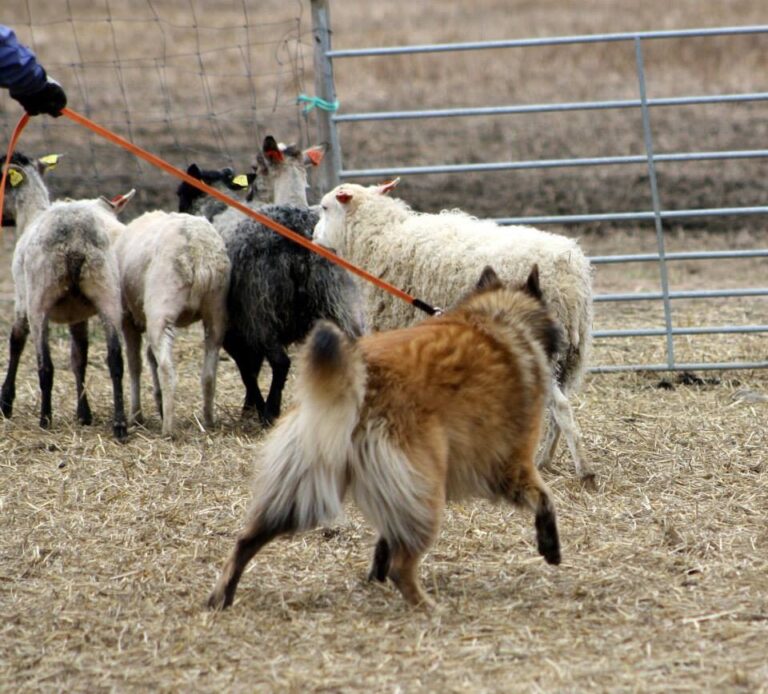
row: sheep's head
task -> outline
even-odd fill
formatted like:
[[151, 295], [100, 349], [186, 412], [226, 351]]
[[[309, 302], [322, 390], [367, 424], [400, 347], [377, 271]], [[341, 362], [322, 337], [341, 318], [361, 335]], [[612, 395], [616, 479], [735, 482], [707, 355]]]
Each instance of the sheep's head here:
[[[16, 208], [16, 198], [24, 195], [31, 185], [47, 192], [41, 177], [54, 168], [62, 155], [58, 154], [47, 155], [34, 160], [19, 152], [14, 152], [9, 162], [5, 188], [0, 195], [0, 207], [2, 207], [2, 226], [15, 226]], [[0, 159], [0, 171], [6, 167], [6, 158], [4, 154]], [[4, 193], [11, 192], [6, 203]]]
[[252, 165], [253, 170], [262, 179], [261, 188], [273, 190], [273, 201], [278, 204], [287, 204], [306, 205], [307, 169], [320, 165], [324, 155], [324, 146], [315, 146], [302, 150], [295, 144], [286, 145], [278, 142], [269, 134], [263, 142], [262, 149], [257, 155]]
[[293, 167], [302, 170], [306, 167], [320, 165], [324, 155], [324, 146], [318, 145], [302, 150], [295, 144], [278, 143], [273, 136], [269, 135], [263, 140], [262, 151], [257, 154], [251, 168], [259, 174], [265, 176], [274, 176], [287, 167]]
[[[186, 170], [187, 174], [218, 190], [225, 192], [230, 191], [241, 192], [250, 186], [249, 175], [236, 176], [233, 168], [227, 167], [222, 169], [206, 170], [201, 169], [196, 163], [192, 163]], [[184, 180], [177, 189], [177, 195], [179, 199], [179, 212], [188, 213], [194, 210], [196, 201], [206, 197], [206, 193]]]

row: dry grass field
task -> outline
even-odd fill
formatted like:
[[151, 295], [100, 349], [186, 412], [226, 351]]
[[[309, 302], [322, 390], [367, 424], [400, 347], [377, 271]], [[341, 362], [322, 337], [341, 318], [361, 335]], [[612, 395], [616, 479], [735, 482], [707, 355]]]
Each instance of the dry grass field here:
[[[220, 363], [216, 429], [205, 432], [200, 423], [200, 330], [184, 331], [178, 339], [178, 437], [164, 439], [156, 413], [121, 446], [110, 438], [111, 396], [100, 329], [95, 325], [87, 385], [96, 423], [88, 428], [74, 424], [74, 388], [66, 330], [52, 328], [55, 381], [53, 428], [38, 429], [39, 394], [31, 344], [21, 363], [14, 417], [0, 422], [0, 691], [91, 692], [189, 691], [456, 692], [768, 692], [768, 370], [591, 376], [576, 401], [576, 414], [598, 477], [596, 490], [582, 488], [564, 451], [544, 476], [556, 498], [564, 559], [560, 567], [547, 566], [535, 552], [533, 518], [506, 507], [473, 501], [449, 506], [439, 541], [422, 566], [422, 575], [439, 608], [429, 614], [407, 608], [394, 588], [365, 581], [375, 537], [352, 505], [337, 525], [272, 544], [251, 563], [229, 612], [212, 614], [202, 608], [247, 507], [252, 464], [265, 435], [256, 424], [240, 421], [241, 383], [231, 360]], [[28, 0], [3, 12], [26, 40], [31, 22], [39, 52], [71, 88], [73, 108], [82, 110], [86, 93], [95, 118], [125, 130], [124, 102], [141, 109], [146, 120], [130, 123], [137, 140], [181, 165], [193, 158], [246, 166], [262, 134], [291, 124], [284, 138], [312, 135], [288, 97], [312, 82], [295, 84], [292, 58], [275, 45], [301, 10], [303, 31], [309, 28], [307, 3], [261, 2], [249, 14], [260, 101], [240, 111], [224, 68], [235, 55], [215, 51], [253, 2], [130, 2], [132, 21], [99, 22], [111, 4], [82, 0], [56, 4]], [[355, 3], [333, 0], [334, 46], [341, 47], [764, 23], [761, 0], [650, 0], [633, 8], [602, 0]], [[351, 110], [636, 97], [631, 51], [614, 46], [573, 51], [541, 49], [532, 53], [358, 61], [336, 65], [340, 98]], [[485, 122], [444, 121], [341, 128], [346, 167], [637, 153], [642, 147], [638, 115], [524, 116]], [[400, 194], [422, 210], [457, 205], [481, 215], [648, 209], [645, 169], [624, 172], [595, 170], [405, 179]], [[768, 36], [651, 45], [647, 55], [651, 96], [766, 90]], [[140, 187], [139, 205], [173, 205], [174, 184], [62, 123], [37, 119], [23, 137], [29, 154], [64, 151], [68, 156], [49, 180], [56, 194], [83, 195]], [[660, 150], [762, 148], [768, 129], [765, 105], [653, 111], [654, 134]], [[659, 172], [663, 203], [671, 207], [764, 204], [765, 162], [678, 165]], [[155, 73], [126, 69], [120, 82], [110, 64], [82, 73], [67, 66], [79, 56], [110, 61], [116, 45], [126, 60], [157, 50], [161, 40], [141, 24], [152, 8], [163, 18], [167, 53], [201, 50], [210, 72], [205, 95], [192, 59], [175, 58], [160, 96], [148, 87]], [[667, 250], [767, 247], [763, 216], [691, 222], [668, 229]], [[674, 288], [766, 286], [767, 260], [672, 264]], [[767, 323], [768, 300], [676, 301], [675, 325]], [[681, 360], [765, 360], [768, 337], [758, 334], [680, 338], [674, 342]], [[592, 255], [655, 250], [652, 226], [565, 228]], [[656, 290], [659, 270], [654, 265], [600, 266], [594, 278], [597, 292]], [[594, 363], [649, 363], [664, 360], [662, 339], [598, 341]], [[6, 232], [0, 241], [0, 371], [5, 372], [11, 316], [13, 236]], [[663, 325], [656, 303], [598, 306], [596, 329]], [[0, 133], [18, 117], [14, 105], [0, 93]], [[72, 47], [72, 27], [57, 22], [68, 7], [80, 18], [77, 50]], [[193, 21], [206, 28], [196, 44], [184, 28]], [[214, 98], [218, 119], [201, 118]], [[144, 403], [152, 403], [146, 374]], [[161, 122], [169, 112], [177, 130]]]

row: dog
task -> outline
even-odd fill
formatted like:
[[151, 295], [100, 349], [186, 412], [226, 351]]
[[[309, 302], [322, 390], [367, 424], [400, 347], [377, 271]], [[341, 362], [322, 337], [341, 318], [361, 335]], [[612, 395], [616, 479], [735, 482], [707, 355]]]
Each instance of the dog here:
[[446, 500], [475, 496], [504, 501], [533, 510], [539, 552], [549, 564], [560, 564], [561, 556], [554, 504], [534, 462], [553, 377], [552, 363], [564, 343], [562, 330], [542, 301], [537, 265], [533, 267], [524, 287], [506, 288], [491, 267], [484, 268], [476, 287], [451, 310], [409, 328], [365, 336], [353, 342], [330, 322], [317, 323], [301, 352], [301, 371], [297, 381], [297, 405], [282, 417], [265, 442], [248, 520], [209, 598], [209, 609], [222, 609], [231, 605], [243, 570], [256, 553], [276, 536], [304, 531], [332, 522], [340, 513], [347, 490], [379, 534], [369, 579], [392, 580], [408, 604], [430, 607], [432, 602], [422, 589], [417, 573], [420, 559], [435, 540]]

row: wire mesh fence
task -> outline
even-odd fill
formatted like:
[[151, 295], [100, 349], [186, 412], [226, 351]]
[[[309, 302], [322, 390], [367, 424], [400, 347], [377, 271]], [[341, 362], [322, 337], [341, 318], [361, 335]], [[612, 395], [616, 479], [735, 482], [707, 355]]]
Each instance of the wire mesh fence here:
[[[256, 151], [265, 134], [274, 133], [280, 140], [307, 142], [312, 123], [295, 99], [305, 88], [307, 67], [311, 76], [311, 24], [307, 8], [303, 2], [216, 1], [213, 5], [193, 0], [133, 0], [129, 3], [96, 3], [80, 0], [52, 3], [41, 0], [23, 0], [4, 9], [2, 22], [13, 27], [20, 40], [31, 47], [50, 74], [66, 86], [70, 107], [182, 167], [194, 160], [210, 166], [243, 166]], [[21, 143], [24, 150], [37, 155], [49, 152], [77, 153], [67, 161], [66, 157], [49, 182], [55, 194], [76, 197], [119, 193], [125, 185], [140, 188], [135, 209], [174, 206], [174, 185], [158, 171], [130, 155], [121, 152], [64, 119], [37, 118], [29, 127]], [[15, 102], [2, 93], [0, 97], [0, 133], [6, 143], [21, 112]]]

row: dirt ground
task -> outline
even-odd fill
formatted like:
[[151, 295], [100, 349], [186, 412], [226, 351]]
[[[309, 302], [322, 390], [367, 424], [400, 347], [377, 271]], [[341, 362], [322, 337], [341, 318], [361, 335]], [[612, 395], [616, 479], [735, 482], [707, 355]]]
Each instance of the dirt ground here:
[[[449, 505], [439, 540], [420, 568], [426, 587], [439, 605], [432, 614], [408, 609], [392, 586], [366, 582], [375, 536], [352, 505], [336, 525], [272, 544], [251, 563], [230, 611], [213, 615], [202, 606], [246, 513], [251, 474], [265, 432], [240, 418], [242, 388], [232, 361], [221, 359], [215, 429], [206, 432], [200, 423], [201, 332], [195, 326], [177, 339], [177, 437], [163, 439], [156, 413], [121, 446], [110, 438], [111, 393], [101, 329], [95, 325], [87, 385], [96, 422], [89, 428], [74, 424], [74, 387], [66, 329], [51, 329], [55, 375], [53, 428], [38, 428], [39, 393], [32, 346], [23, 357], [13, 418], [0, 424], [0, 691], [91, 692], [175, 691], [468, 692], [768, 692], [768, 370], [591, 375], [573, 404], [597, 476], [596, 490], [582, 487], [564, 450], [544, 476], [555, 497], [564, 557], [561, 567], [547, 566], [536, 553], [532, 517], [507, 507], [469, 501]], [[7, 18], [69, 86], [72, 104], [176, 162], [248, 166], [257, 141], [271, 129], [282, 139], [311, 139], [313, 122], [298, 115], [292, 96], [312, 87], [310, 58], [289, 48], [297, 30], [309, 53], [307, 2], [283, 3], [131, 1], [129, 17], [107, 4], [76, 0], [58, 5], [32, 0], [8, 9]], [[338, 95], [350, 111], [636, 97], [632, 52], [617, 45], [580, 51], [547, 49], [437, 62], [433, 57], [337, 64]], [[632, 10], [602, 0], [450, 3], [351, 3], [333, 1], [334, 46], [343, 47], [764, 23], [760, 0], [647, 2]], [[352, 126], [340, 130], [346, 167], [624, 154], [643, 151], [637, 115], [615, 112], [581, 117], [546, 116]], [[648, 209], [649, 194], [644, 168], [406, 178], [399, 193], [420, 210], [458, 205], [483, 217]], [[646, 55], [651, 96], [766, 90], [768, 36], [648, 44]], [[174, 183], [60, 122], [36, 120], [24, 137], [29, 154], [67, 153], [49, 181], [56, 195], [91, 195], [140, 187], [136, 208], [174, 205]], [[657, 151], [762, 148], [766, 133], [765, 105], [652, 111]], [[663, 204], [669, 207], [764, 204], [765, 162], [667, 165], [659, 172]], [[667, 251], [767, 248], [763, 216], [692, 221], [666, 229]], [[768, 259], [672, 263], [669, 274], [675, 289], [765, 287]], [[674, 303], [674, 325], [768, 324], [767, 297]], [[676, 338], [677, 359], [688, 361], [765, 361], [768, 337], [750, 334]], [[656, 250], [652, 225], [564, 227], [591, 256]], [[665, 359], [663, 338], [598, 339], [592, 364], [657, 363]], [[659, 287], [654, 263], [596, 267], [596, 293], [652, 291]], [[597, 304], [595, 329], [663, 326], [657, 303]], [[10, 268], [14, 236], [7, 229], [0, 242], [0, 370], [5, 371], [13, 294]], [[0, 94], [0, 133], [6, 138], [19, 112]], [[248, 35], [250, 74], [241, 70], [242, 49], [220, 49]], [[71, 66], [80, 58], [97, 61], [86, 70]], [[79, 18], [73, 25], [59, 20], [69, 9]], [[149, 377], [145, 369], [144, 400], [151, 404]], [[166, 70], [145, 65], [166, 57]], [[198, 54], [209, 76], [201, 83]], [[188, 30], [201, 25], [198, 45]], [[245, 5], [251, 29], [241, 27]]]

